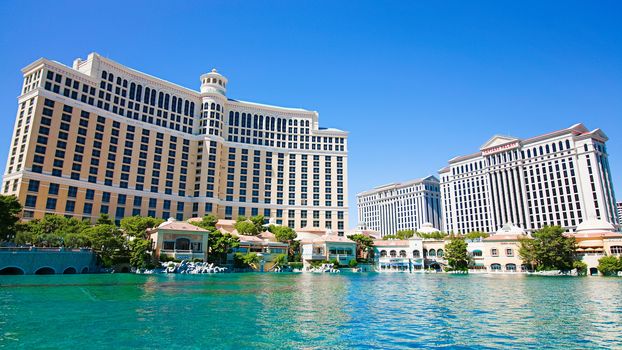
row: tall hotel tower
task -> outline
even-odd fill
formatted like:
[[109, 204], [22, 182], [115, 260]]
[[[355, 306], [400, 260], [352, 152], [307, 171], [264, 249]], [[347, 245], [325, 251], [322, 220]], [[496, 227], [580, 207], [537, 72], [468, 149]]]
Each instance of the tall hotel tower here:
[[422, 179], [418, 179], [402, 183], [395, 183], [382, 186], [357, 194], [358, 215], [360, 223], [364, 224], [366, 228], [380, 232], [382, 236], [395, 234], [398, 230], [419, 230], [423, 224], [428, 223], [437, 228], [441, 229], [441, 203], [439, 185], [439, 180], [432, 175]]
[[613, 224], [618, 225], [613, 188], [605, 143], [609, 138], [599, 129], [589, 131], [583, 124], [576, 124], [569, 128], [523, 140], [504, 136], [495, 136], [483, 145], [477, 153], [452, 159], [447, 167], [440, 171], [444, 230], [457, 233], [467, 233], [473, 231], [493, 232], [509, 221], [529, 231], [534, 231], [546, 225], [559, 225], [572, 232], [584, 219], [601, 219]]
[[23, 69], [24, 83], [18, 102], [17, 116], [1, 193], [16, 195], [24, 206], [23, 218], [41, 218], [46, 212], [94, 220], [103, 212], [117, 219], [134, 215], [182, 219], [212, 214], [228, 219], [260, 214], [296, 229], [310, 227], [345, 232], [348, 220], [347, 185], [347, 132], [335, 129], [319, 128], [318, 112], [238, 101], [226, 97], [227, 79], [214, 70], [200, 77], [200, 92], [185, 88], [126, 67], [92, 52], [86, 60], [76, 59], [71, 68], [47, 59], [39, 59]]

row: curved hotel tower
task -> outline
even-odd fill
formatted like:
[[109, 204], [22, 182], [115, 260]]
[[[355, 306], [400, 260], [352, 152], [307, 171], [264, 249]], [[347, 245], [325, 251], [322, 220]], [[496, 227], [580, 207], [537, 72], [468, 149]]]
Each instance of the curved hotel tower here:
[[559, 225], [572, 232], [583, 221], [589, 219], [601, 219], [614, 225], [618, 224], [614, 195], [606, 146], [607, 137], [599, 128], [591, 131], [580, 123], [568, 128], [524, 140], [505, 136], [495, 136], [483, 145], [477, 153], [451, 159], [448, 166], [440, 171], [441, 192], [443, 200], [443, 230], [456, 233], [467, 233], [473, 231], [494, 232], [506, 223], [512, 223], [530, 231], [536, 230], [546, 225]]
[[39, 59], [23, 69], [24, 83], [18, 102], [18, 111], [1, 193], [16, 195], [24, 206], [23, 218], [41, 218], [46, 212], [95, 220], [103, 212], [119, 220], [126, 216], [136, 215], [182, 219], [212, 214], [228, 219], [260, 214], [296, 229], [311, 227], [344, 233], [347, 227], [347, 132], [335, 129], [319, 128], [318, 112], [238, 101], [226, 97], [227, 79], [214, 70], [200, 77], [200, 91], [191, 90], [128, 68], [92, 52], [86, 60], [76, 59], [71, 68], [47, 59]]

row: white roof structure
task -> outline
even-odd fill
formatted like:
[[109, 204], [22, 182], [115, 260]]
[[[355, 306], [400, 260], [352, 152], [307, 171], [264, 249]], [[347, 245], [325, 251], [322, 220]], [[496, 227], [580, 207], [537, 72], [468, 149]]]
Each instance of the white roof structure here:
[[434, 227], [433, 227], [432, 223], [426, 222], [421, 225], [421, 226], [417, 231], [417, 232], [424, 233], [432, 233], [439, 232], [439, 230]]
[[576, 231], [578, 233], [593, 233], [610, 232], [614, 232], [615, 228], [612, 224], [601, 219], [587, 219], [582, 222], [577, 226]]
[[523, 235], [525, 234], [525, 230], [520, 227], [508, 222], [508, 223], [504, 224], [500, 229], [496, 231], [495, 235]]

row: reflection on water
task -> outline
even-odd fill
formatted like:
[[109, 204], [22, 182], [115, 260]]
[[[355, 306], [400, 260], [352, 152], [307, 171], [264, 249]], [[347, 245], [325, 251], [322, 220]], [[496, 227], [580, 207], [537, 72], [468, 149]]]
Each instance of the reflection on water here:
[[622, 348], [622, 279], [590, 277], [586, 278], [556, 278], [498, 275], [455, 276], [439, 274], [232, 274], [201, 276], [186, 275], [168, 276], [117, 275], [27, 276], [0, 276], [0, 347], [15, 348], [51, 347], [126, 348], [304, 348], [308, 349], [395, 348]]

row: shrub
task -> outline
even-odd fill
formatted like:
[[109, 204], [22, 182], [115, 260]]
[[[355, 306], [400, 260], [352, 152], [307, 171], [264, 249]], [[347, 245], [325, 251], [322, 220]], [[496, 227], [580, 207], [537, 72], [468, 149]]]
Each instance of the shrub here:
[[348, 267], [354, 268], [358, 266], [358, 264], [357, 260], [353, 259], [351, 260], [350, 260], [348, 265], [350, 266]]

